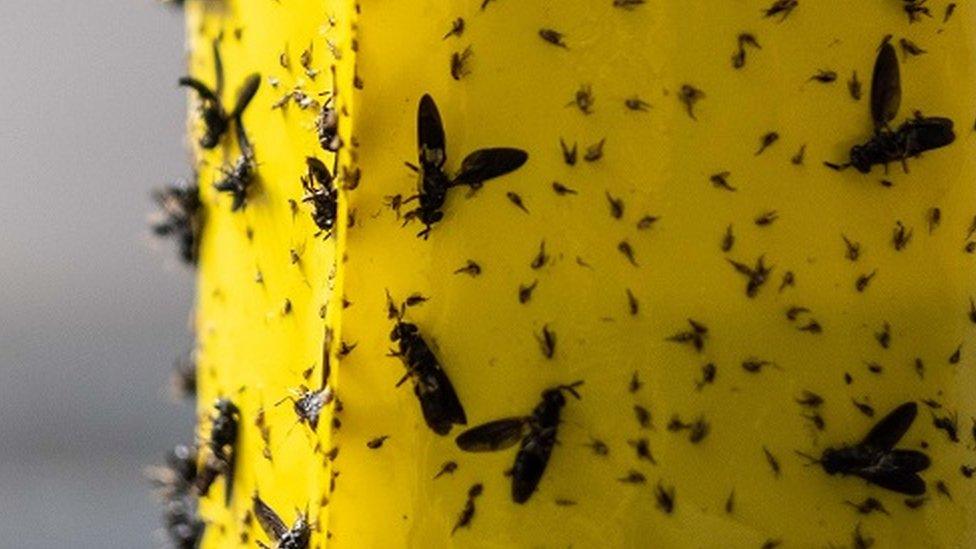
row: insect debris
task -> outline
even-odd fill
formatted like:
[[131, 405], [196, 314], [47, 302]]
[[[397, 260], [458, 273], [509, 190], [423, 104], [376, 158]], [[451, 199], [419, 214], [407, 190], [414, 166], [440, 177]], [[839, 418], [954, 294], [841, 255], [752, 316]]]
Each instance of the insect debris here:
[[313, 221], [319, 229], [315, 236], [325, 234], [325, 240], [330, 237], [335, 227], [338, 213], [338, 190], [335, 186], [333, 176], [324, 163], [314, 157], [306, 157], [307, 175], [301, 177], [301, 183], [305, 191], [305, 195], [302, 199], [303, 203], [311, 203], [313, 207], [311, 215]]
[[169, 237], [176, 241], [180, 258], [188, 265], [195, 265], [197, 261], [200, 236], [203, 224], [203, 215], [199, 193], [199, 187], [194, 176], [192, 181], [182, 181], [153, 190], [151, 197], [159, 209], [150, 218], [150, 228], [157, 237], [164, 238]]
[[226, 398], [218, 398], [213, 406], [217, 413], [211, 417], [211, 430], [206, 446], [208, 453], [197, 473], [195, 481], [195, 487], [198, 494], [204, 496], [208, 493], [211, 486], [218, 476], [223, 475], [225, 480], [225, 505], [229, 505], [231, 500], [236, 458], [238, 431], [241, 417], [239, 408], [230, 400]]
[[520, 504], [525, 503], [536, 489], [549, 461], [556, 438], [562, 409], [566, 403], [565, 392], [580, 400], [576, 388], [582, 385], [584, 381], [577, 381], [570, 384], [556, 386], [543, 391], [540, 402], [529, 416], [507, 418], [489, 422], [469, 429], [458, 436], [455, 441], [460, 449], [470, 452], [496, 451], [508, 448], [521, 440], [520, 448], [516, 456], [512, 470], [512, 500]]

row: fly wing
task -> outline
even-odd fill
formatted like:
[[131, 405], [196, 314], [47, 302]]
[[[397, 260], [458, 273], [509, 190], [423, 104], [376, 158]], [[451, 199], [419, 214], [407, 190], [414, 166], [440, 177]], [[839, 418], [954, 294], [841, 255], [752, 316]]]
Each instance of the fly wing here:
[[444, 129], [438, 109], [433, 99], [428, 93], [421, 98], [418, 108], [418, 118], [417, 125], [418, 137], [419, 159], [421, 166], [433, 166], [441, 169], [446, 159], [446, 147]]
[[871, 473], [865, 472], [859, 473], [859, 476], [871, 483], [883, 488], [899, 493], [912, 496], [918, 496], [926, 493], [926, 485], [923, 479], [917, 474], [899, 470], [888, 470], [881, 472], [875, 472]]
[[896, 116], [900, 106], [901, 97], [900, 72], [897, 56], [894, 47], [887, 41], [882, 44], [874, 65], [871, 88], [871, 106], [872, 118], [876, 128], [883, 127]]
[[490, 148], [476, 150], [467, 156], [462, 162], [460, 170], [452, 182], [453, 185], [465, 184], [476, 187], [487, 180], [507, 174], [521, 167], [528, 160], [528, 154], [521, 149], [509, 148]]
[[438, 434], [445, 435], [449, 432], [453, 424], [459, 424], [463, 425], [467, 423], [465, 412], [451, 383], [444, 370], [439, 367], [425, 373], [415, 385], [415, 393], [420, 401], [423, 414], [427, 425]]
[[277, 543], [288, 530], [288, 528], [274, 510], [269, 506], [255, 493], [253, 497], [253, 511], [259, 523], [266, 534]]
[[204, 99], [214, 102], [220, 102], [217, 96], [208, 86], [197, 79], [192, 77], [187, 76], [185, 77], [181, 77], [178, 81], [178, 85], [184, 87], [189, 87], [195, 91]]
[[229, 117], [230, 118], [236, 118], [240, 116], [258, 91], [261, 82], [260, 75], [256, 73], [252, 73], [246, 78], [244, 83], [239, 90], [235, 106]]
[[917, 404], [913, 402], [906, 402], [895, 409], [878, 422], [871, 430], [863, 440], [861, 444], [878, 450], [887, 451], [892, 449], [909, 429], [917, 414]]
[[895, 449], [887, 455], [893, 468], [914, 473], [923, 471], [929, 467], [931, 463], [929, 456], [922, 452], [914, 450], [899, 450]]
[[508, 448], [517, 443], [523, 436], [528, 419], [524, 417], [512, 417], [493, 421], [471, 428], [460, 434], [455, 440], [460, 449], [471, 452], [479, 452], [496, 451]]

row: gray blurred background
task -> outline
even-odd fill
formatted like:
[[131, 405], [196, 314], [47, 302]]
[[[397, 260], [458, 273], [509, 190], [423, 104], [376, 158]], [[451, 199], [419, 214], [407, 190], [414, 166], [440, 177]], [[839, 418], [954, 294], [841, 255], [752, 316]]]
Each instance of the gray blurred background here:
[[172, 404], [167, 389], [171, 361], [192, 343], [186, 325], [192, 301], [193, 273], [181, 266], [170, 243], [152, 243], [145, 226], [150, 187], [189, 173], [183, 142], [185, 96], [174, 84], [183, 71], [184, 37], [180, 11], [156, 5], [155, 0], [1, 0], [0, 9], [0, 353], [0, 546], [24, 548], [79, 547], [157, 547], [150, 534], [159, 525], [159, 512], [140, 473], [144, 464], [160, 460], [169, 445], [192, 436], [193, 412], [189, 404]]

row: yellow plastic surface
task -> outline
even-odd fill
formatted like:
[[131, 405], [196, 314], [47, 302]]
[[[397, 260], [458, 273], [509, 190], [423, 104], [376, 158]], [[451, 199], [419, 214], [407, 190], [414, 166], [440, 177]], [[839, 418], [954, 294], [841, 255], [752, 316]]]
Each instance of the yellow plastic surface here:
[[[254, 489], [290, 523], [307, 505], [318, 525], [315, 547], [758, 547], [781, 540], [784, 547], [853, 546], [856, 529], [878, 547], [970, 547], [976, 545], [974, 481], [960, 474], [960, 465], [976, 465], [971, 417], [976, 414], [974, 322], [969, 317], [975, 255], [965, 252], [976, 207], [972, 90], [976, 88], [975, 7], [962, 2], [945, 24], [943, 1], [928, 1], [932, 16], [910, 25], [899, 1], [802, 1], [786, 19], [762, 17], [770, 1], [650, 2], [624, 9], [609, 0], [544, 2], [396, 0], [348, 2], [250, 0], [188, 3], [192, 74], [212, 83], [211, 40], [221, 32], [228, 102], [247, 73], [260, 71], [263, 85], [244, 116], [260, 168], [245, 211], [237, 213], [209, 185], [234, 148], [203, 154], [199, 166], [208, 222], [201, 247], [198, 310], [202, 418], [216, 395], [233, 396], [243, 414], [234, 502], [225, 509], [219, 481], [204, 506], [207, 548], [269, 540], [256, 524], [243, 521]], [[394, 388], [405, 369], [390, 351], [385, 290], [400, 300], [417, 291], [430, 300], [406, 313], [434, 347], [467, 412], [469, 425], [530, 413], [545, 388], [582, 379], [581, 400], [569, 399], [551, 459], [537, 491], [525, 506], [512, 503], [507, 476], [517, 449], [488, 454], [461, 453], [451, 436], [439, 437], [426, 427], [409, 383]], [[509, 145], [529, 151], [527, 165], [469, 195], [466, 189], [451, 190], [443, 219], [424, 242], [385, 205], [387, 196], [414, 194], [417, 177], [402, 164], [416, 161], [416, 110], [423, 93], [434, 96], [446, 128], [449, 173], [475, 148]], [[836, 173], [821, 164], [846, 160], [849, 147], [870, 137], [870, 76], [878, 45], [886, 34], [909, 39], [927, 52], [907, 58], [899, 48], [903, 98], [898, 124], [917, 111], [955, 121], [957, 141], [900, 167]], [[917, 420], [898, 447], [925, 450], [932, 458], [925, 504], [910, 510], [901, 496], [850, 477], [831, 477], [796, 455], [858, 441], [882, 415], [904, 401], [937, 400], [940, 410], [921, 404]], [[341, 220], [352, 214], [356, 223], [324, 242], [309, 218], [299, 182], [308, 154], [333, 164], [315, 139], [315, 111], [270, 106], [297, 83], [311, 95], [333, 90], [329, 66], [337, 66], [344, 167], [362, 170], [358, 188], [343, 190]], [[325, 417], [316, 434], [299, 424], [289, 404], [273, 406], [293, 388], [319, 380], [326, 325], [335, 332], [331, 383], [343, 404], [337, 431]], [[753, 299], [729, 259], [752, 265], [760, 255], [775, 269]], [[689, 317], [709, 328], [703, 352], [666, 339], [688, 328]], [[796, 400], [805, 389], [821, 395], [825, 430], [817, 432]], [[674, 414], [687, 423], [703, 416], [710, 428], [701, 443], [666, 428]], [[474, 483], [485, 485], [469, 525], [451, 533]], [[736, 36], [752, 32], [762, 49], [748, 48], [744, 68], [732, 68]], [[933, 427], [933, 415], [959, 414], [959, 443]], [[557, 335], [555, 357], [546, 360], [536, 339], [545, 325]], [[655, 486], [675, 487], [674, 513], [656, 507]], [[683, 84], [703, 91], [691, 118], [678, 96]], [[915, 231], [907, 247], [896, 252], [891, 239], [898, 220]], [[469, 47], [468, 74], [453, 80], [450, 56]], [[860, 515], [850, 504], [871, 496], [890, 512]], [[573, 100], [582, 85], [592, 88], [592, 113], [583, 114]], [[580, 147], [576, 166], [564, 164], [559, 139]], [[270, 433], [270, 460], [255, 420], [262, 406]], [[639, 458], [631, 441], [647, 438], [655, 463]], [[695, 388], [707, 362], [717, 367], [715, 383]], [[565, 49], [541, 39], [540, 28], [562, 32]], [[726, 170], [734, 192], [715, 187], [709, 177]], [[859, 259], [848, 260], [842, 235], [861, 244]], [[587, 148], [605, 139], [602, 159], [584, 161]], [[741, 364], [753, 358], [776, 363], [751, 374]], [[854, 101], [846, 83], [856, 70], [863, 98]], [[304, 74], [299, 57], [309, 47], [315, 80]], [[637, 424], [634, 405], [650, 410], [651, 428]], [[540, 269], [529, 267], [544, 241], [549, 260]], [[821, 68], [839, 74], [832, 84], [810, 80]], [[612, 218], [607, 194], [624, 202], [622, 218]], [[651, 105], [646, 112], [629, 110], [624, 100], [637, 97]], [[481, 275], [455, 274], [470, 259], [481, 265]], [[538, 282], [529, 302], [519, 303], [519, 286]], [[762, 135], [776, 131], [780, 138], [757, 156]], [[457, 461], [458, 471], [433, 480], [445, 461]], [[445, 36], [458, 16], [466, 20], [462, 36]], [[618, 481], [633, 470], [647, 477], [644, 485]], [[727, 254], [720, 246], [730, 224], [736, 240]], [[593, 438], [608, 444], [609, 456], [593, 453]], [[785, 315], [794, 305], [810, 309], [792, 322]], [[779, 218], [763, 227], [754, 220], [770, 210]], [[859, 277], [876, 272], [862, 293], [854, 287]], [[930, 208], [939, 207], [942, 221], [930, 229]], [[852, 400], [874, 407], [874, 419], [860, 412]], [[781, 471], [774, 475], [763, 448], [776, 457]], [[779, 289], [787, 271], [794, 273], [796, 285]], [[889, 323], [888, 349], [875, 337]], [[506, 193], [518, 193], [527, 211], [515, 207]], [[659, 218], [646, 230], [637, 226], [647, 214]], [[369, 449], [366, 441], [389, 435], [382, 447]], [[557, 195], [554, 180], [579, 193]], [[823, 332], [799, 330], [815, 318]], [[628, 388], [635, 371], [642, 385], [635, 393]], [[633, 264], [620, 250], [623, 241], [633, 250]], [[338, 359], [341, 341], [356, 348]], [[640, 306], [631, 315], [628, 290]], [[804, 146], [803, 165], [790, 162]]]

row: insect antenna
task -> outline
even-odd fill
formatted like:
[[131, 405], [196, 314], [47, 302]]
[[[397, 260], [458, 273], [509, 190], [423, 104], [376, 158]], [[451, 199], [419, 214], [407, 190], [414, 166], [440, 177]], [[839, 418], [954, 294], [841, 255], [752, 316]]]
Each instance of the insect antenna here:
[[804, 465], [807, 466], [818, 465], [822, 463], [822, 460], [814, 457], [808, 454], [795, 450], [794, 452], [801, 457], [809, 461]]
[[575, 389], [580, 386], [585, 382], [581, 379], [570, 384], [564, 385], [560, 385], [555, 388], [558, 390], [565, 391], [569, 393], [579, 400], [581, 400], [581, 396], [579, 394]]

